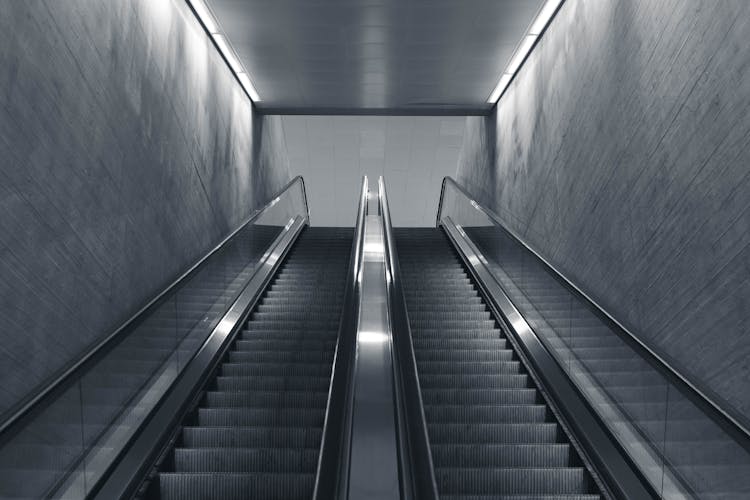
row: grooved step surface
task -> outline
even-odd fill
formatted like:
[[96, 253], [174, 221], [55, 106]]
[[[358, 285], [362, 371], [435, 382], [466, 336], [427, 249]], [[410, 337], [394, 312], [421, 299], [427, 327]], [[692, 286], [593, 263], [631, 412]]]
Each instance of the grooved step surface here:
[[218, 374], [209, 385], [189, 426], [183, 428], [173, 455], [173, 469], [159, 474], [159, 488], [162, 499], [239, 499], [252, 498], [275, 499], [309, 499], [312, 495], [340, 317], [352, 235], [351, 229], [306, 228], [276, 275], [218, 370]]
[[447, 240], [439, 229], [396, 229], [398, 257], [400, 261], [429, 436], [438, 489], [442, 499], [492, 500], [592, 500], [600, 498], [597, 487], [539, 392], [502, 331], [498, 326]]

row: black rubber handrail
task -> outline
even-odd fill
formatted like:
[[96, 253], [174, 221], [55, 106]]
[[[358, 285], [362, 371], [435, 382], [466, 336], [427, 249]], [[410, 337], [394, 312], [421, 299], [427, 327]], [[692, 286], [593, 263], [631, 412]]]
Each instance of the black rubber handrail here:
[[350, 423], [353, 394], [353, 385], [351, 381], [356, 353], [356, 338], [358, 319], [359, 286], [358, 280], [362, 263], [363, 253], [365, 217], [367, 213], [368, 181], [366, 175], [362, 180], [355, 230], [352, 245], [336, 348], [333, 365], [323, 432], [321, 442], [313, 496], [314, 500], [346, 499], [350, 445]]
[[743, 422], [742, 417], [733, 415], [701, 390], [667, 361], [649, 347], [594, 300], [524, 241], [520, 236], [506, 226], [496, 213], [477, 202], [467, 190], [451, 177], [447, 176], [443, 178], [436, 222], [437, 227], [441, 225], [444, 198], [446, 185], [450, 184], [466, 197], [474, 207], [486, 216], [512, 239], [522, 246], [540, 263], [546, 268], [550, 275], [574, 295], [589, 305], [592, 311], [616, 334], [637, 352], [645, 361], [662, 375], [705, 414], [746, 450], [750, 453], [750, 432]]
[[113, 332], [92, 347], [76, 360], [53, 377], [49, 383], [24, 400], [0, 426], [0, 446], [15, 435], [26, 423], [78, 380], [96, 363], [115, 347], [145, 319], [177, 290], [201, 270], [204, 263], [230, 243], [239, 232], [259, 218], [262, 214], [279, 202], [282, 195], [296, 184], [300, 184], [302, 191], [306, 221], [309, 221], [309, 211], [304, 180], [301, 176], [296, 176], [271, 198], [267, 204], [253, 212], [249, 217], [203, 257]]
[[421, 390], [419, 381], [410, 325], [398, 258], [384, 179], [380, 176], [379, 183], [380, 205], [385, 236], [386, 263], [390, 278], [387, 282], [389, 306], [394, 347], [396, 392], [400, 394], [400, 405], [404, 411], [405, 429], [399, 429], [400, 448], [406, 452], [410, 477], [404, 478], [412, 498], [419, 500], [437, 500], [439, 496], [434, 471]]

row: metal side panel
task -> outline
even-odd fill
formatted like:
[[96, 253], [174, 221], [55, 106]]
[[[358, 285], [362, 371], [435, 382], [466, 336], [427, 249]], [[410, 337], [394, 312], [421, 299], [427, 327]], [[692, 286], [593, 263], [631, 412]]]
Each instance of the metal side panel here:
[[349, 474], [349, 499], [389, 499], [400, 498], [399, 460], [393, 387], [392, 342], [386, 289], [384, 240], [382, 220], [380, 216], [368, 215], [365, 224], [364, 258], [361, 276], [361, 292], [359, 321], [357, 337], [357, 357], [354, 384], [354, 400], [352, 418], [351, 458]]

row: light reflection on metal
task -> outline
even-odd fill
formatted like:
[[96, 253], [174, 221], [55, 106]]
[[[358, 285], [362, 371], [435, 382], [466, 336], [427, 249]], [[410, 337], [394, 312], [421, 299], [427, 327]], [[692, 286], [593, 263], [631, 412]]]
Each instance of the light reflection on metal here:
[[363, 343], [384, 343], [389, 340], [389, 336], [385, 333], [381, 331], [373, 331], [365, 330], [359, 332], [358, 337], [358, 342]]
[[364, 244], [364, 250], [365, 254], [383, 255], [385, 251], [384, 247], [383, 242], [379, 242], [375, 243], [371, 242]]
[[360, 289], [357, 337], [357, 354], [353, 382], [354, 392], [351, 422], [351, 438], [349, 470], [348, 497], [374, 499], [399, 498], [399, 456], [396, 425], [396, 410], [394, 402], [394, 388], [391, 328], [388, 308], [385, 253], [385, 238], [382, 218], [380, 214], [379, 197], [376, 193], [369, 193], [368, 211], [365, 219], [362, 267], [358, 278]]

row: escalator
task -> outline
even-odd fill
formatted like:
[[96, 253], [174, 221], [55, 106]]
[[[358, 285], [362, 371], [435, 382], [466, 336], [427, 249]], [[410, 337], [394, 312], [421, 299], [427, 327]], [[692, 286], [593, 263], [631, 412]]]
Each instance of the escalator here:
[[443, 232], [437, 228], [395, 230], [404, 289], [413, 338], [413, 343], [437, 487], [441, 499], [546, 499], [591, 500], [600, 498], [600, 488], [581, 458], [568, 433], [563, 428], [511, 344], [492, 316]]
[[445, 184], [438, 215], [439, 228], [393, 229], [383, 178], [371, 192], [364, 177], [355, 228], [310, 228], [302, 180], [296, 179], [270, 202], [120, 333], [64, 377], [0, 434], [0, 498], [188, 499], [293, 499], [398, 498], [413, 500], [567, 500], [675, 498], [740, 499], [750, 496], [750, 446], [746, 437], [610, 323], [552, 273], [453, 184]]
[[[190, 413], [178, 435], [175, 447], [158, 474], [158, 496], [163, 499], [236, 498], [292, 499], [312, 497], [326, 409], [331, 372], [340, 320], [352, 237], [352, 229], [306, 228], [302, 234], [222, 362], [216, 375], [207, 385], [197, 408]], [[151, 496], [155, 496], [156, 485], [151, 485]]]

